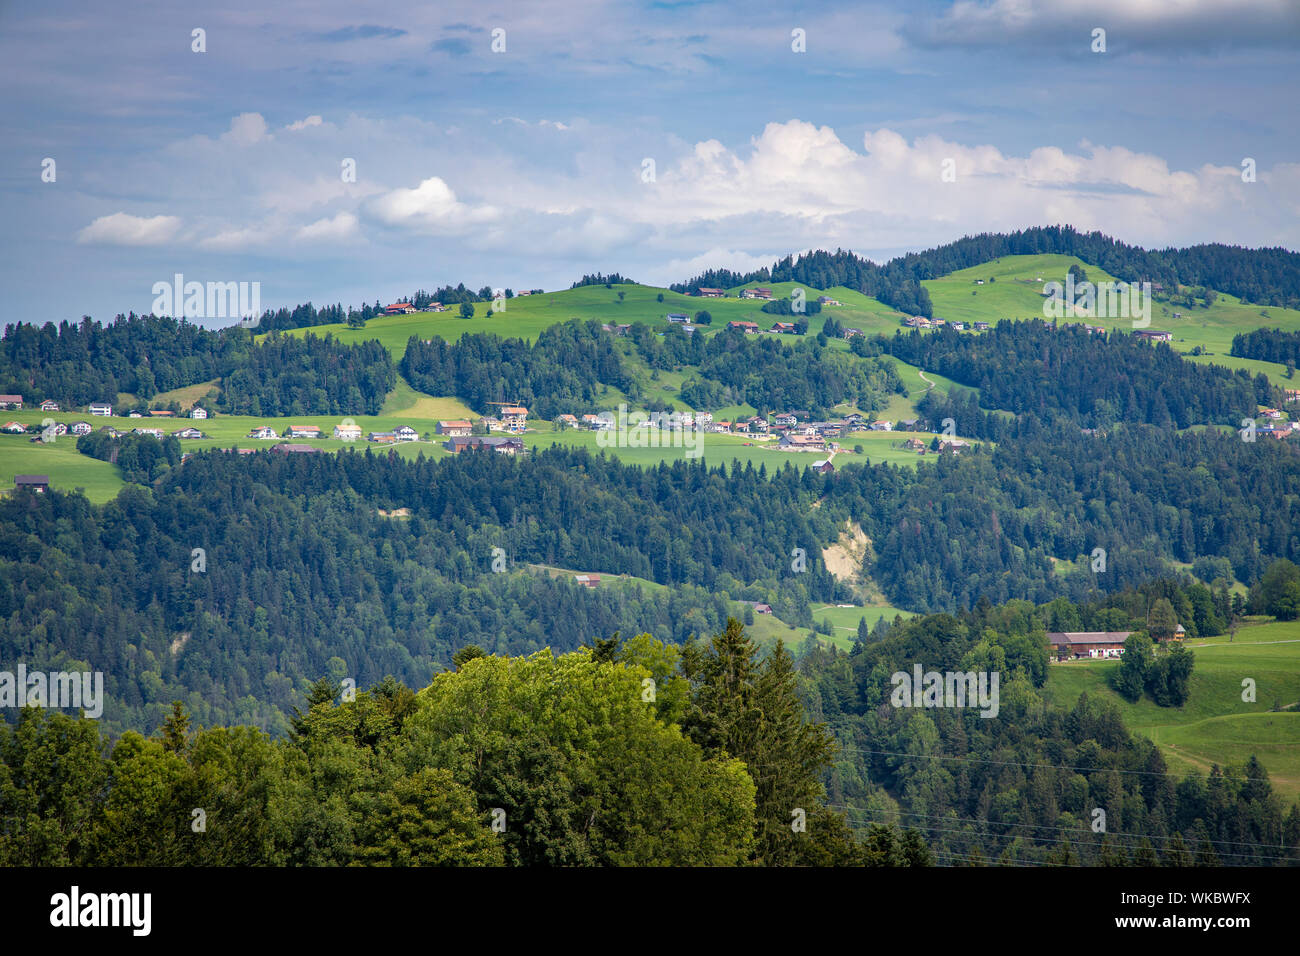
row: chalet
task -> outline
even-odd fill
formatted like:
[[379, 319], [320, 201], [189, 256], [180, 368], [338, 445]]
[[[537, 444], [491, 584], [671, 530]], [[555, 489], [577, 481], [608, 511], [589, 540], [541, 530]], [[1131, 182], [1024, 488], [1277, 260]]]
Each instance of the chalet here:
[[11, 434], [24, 434], [26, 430], [26, 426], [21, 423], [11, 421], [4, 424], [0, 431]]
[[393, 432], [398, 441], [414, 441], [418, 439], [418, 432], [412, 427], [405, 425], [400, 425]]
[[15, 394], [0, 394], [0, 408], [4, 409], [21, 410], [23, 406], [23, 396]]
[[907, 431], [912, 431], [916, 430], [919, 424], [919, 419], [907, 419], [905, 420], [900, 420], [897, 424], [900, 429]]
[[417, 311], [414, 306], [406, 302], [398, 302], [387, 306], [384, 311], [384, 315], [393, 315], [413, 313]]
[[600, 584], [600, 576], [595, 574], [591, 575], [575, 575], [574, 581], [587, 588], [597, 588]]
[[55, 436], [60, 436], [68, 434], [68, 426], [64, 423], [59, 422], [50, 427]]
[[871, 431], [884, 431], [888, 432], [893, 430], [893, 424], [887, 421], [876, 421], [871, 423], [870, 428]]
[[49, 488], [50, 481], [48, 475], [27, 475], [21, 474], [14, 477], [14, 483], [17, 489], [26, 489], [36, 493], [45, 493]]
[[181, 439], [201, 439], [206, 436], [197, 428], [191, 426], [171, 432], [172, 436]]
[[93, 416], [110, 417], [113, 413], [113, 409], [111, 405], [107, 403], [91, 403], [87, 409], [88, 413]]
[[954, 454], [959, 454], [961, 449], [966, 449], [970, 447], [968, 442], [960, 439], [952, 439], [939, 442], [939, 452], [950, 452]]
[[48, 399], [41, 402], [39, 407], [42, 412], [58, 412], [60, 409], [58, 403]]
[[367, 435], [367, 441], [379, 444], [392, 444], [397, 442], [398, 438], [394, 432], [372, 432]]
[[739, 603], [747, 604], [754, 609], [755, 613], [770, 615], [773, 615], [773, 610], [769, 604], [754, 601], [743, 601]]
[[813, 434], [822, 437], [839, 437], [843, 432], [843, 424], [839, 422], [817, 422], [809, 424]]
[[790, 413], [780, 413], [772, 417], [772, 426], [787, 427], [795, 425], [798, 420], [794, 414]]
[[361, 427], [354, 424], [342, 424], [334, 427], [333, 432], [333, 437], [338, 440], [353, 441], [360, 439], [362, 431]]
[[1123, 645], [1132, 632], [1123, 630], [1122, 632], [1049, 632], [1046, 637], [1058, 659], [1072, 658], [1116, 658], [1123, 654]]
[[472, 426], [470, 422], [465, 420], [450, 420], [446, 421], [439, 421], [437, 427], [437, 434], [450, 437], [464, 437], [472, 434]]
[[1265, 417], [1272, 420], [1278, 420], [1282, 418], [1282, 413], [1279, 409], [1266, 408], [1261, 410], [1261, 414]]
[[563, 428], [577, 428], [579, 424], [577, 417], [571, 414], [565, 414], [558, 415], [555, 421], [557, 425]]
[[584, 414], [581, 419], [581, 423], [582, 427], [595, 431], [600, 431], [607, 430], [613, 427], [613, 423], [612, 418], [607, 415]]
[[680, 324], [688, 323], [691, 317], [686, 313], [668, 313], [666, 317], [668, 322]]
[[[428, 311], [436, 313], [439, 313], [447, 311], [447, 306], [439, 302], [429, 304]], [[520, 293], [524, 295], [528, 293]]]
[[208, 414], [207, 410], [199, 406], [195, 406], [190, 411], [189, 418], [199, 420], [208, 418]]
[[773, 297], [773, 293], [770, 289], [764, 288], [756, 288], [748, 290], [748, 295], [742, 292], [742, 297], [765, 300], [771, 300]]
[[818, 460], [811, 465], [811, 469], [815, 472], [825, 474], [834, 473], [834, 464], [829, 460]]
[[284, 438], [306, 438], [317, 439], [321, 438], [321, 430], [319, 426], [311, 425], [287, 425], [284, 431]]
[[162, 429], [154, 428], [148, 428], [140, 427], [132, 430], [132, 434], [145, 435], [161, 440], [165, 437]]
[[770, 331], [779, 334], [795, 334], [795, 326], [791, 323], [777, 322], [772, 327]]
[[266, 425], [256, 427], [249, 432], [247, 437], [262, 440], [267, 440], [276, 439], [279, 437], [276, 431], [271, 427]]
[[1138, 330], [1133, 333], [1135, 337], [1145, 340], [1161, 342], [1171, 342], [1172, 338], [1172, 333], [1168, 331], [1154, 330]]
[[826, 443], [821, 437], [817, 436], [787, 434], [782, 436], [778, 445], [782, 450], [795, 451], [826, 451]]
[[292, 454], [316, 453], [320, 450], [315, 446], [299, 443], [281, 443], [272, 447], [271, 451]]
[[69, 426], [72, 433], [79, 436], [89, 434], [93, 431], [93, 427], [90, 423], [83, 421], [78, 421]]
[[917, 438], [909, 438], [904, 443], [903, 447], [908, 450], [919, 451], [924, 450], [925, 446], [925, 442]]
[[818, 304], [827, 307], [838, 307], [842, 305], [839, 301], [829, 296], [823, 295], [818, 298]]
[[724, 298], [726, 294], [724, 290], [717, 288], [709, 288], [701, 287], [697, 292], [697, 296], [707, 298]]
[[769, 423], [761, 417], [756, 416], [737, 423], [737, 425], [742, 425], [744, 430], [750, 433], [767, 434], [769, 430]]
[[524, 454], [524, 444], [519, 438], [490, 437], [470, 436], [450, 438], [444, 443], [444, 447], [449, 451], [456, 454], [468, 449], [478, 450], [487, 449], [501, 454], [514, 455]]
[[749, 321], [732, 321], [728, 322], [727, 329], [732, 330], [738, 330], [742, 331], [746, 334], [756, 334], [760, 331], [758, 326], [755, 322]]

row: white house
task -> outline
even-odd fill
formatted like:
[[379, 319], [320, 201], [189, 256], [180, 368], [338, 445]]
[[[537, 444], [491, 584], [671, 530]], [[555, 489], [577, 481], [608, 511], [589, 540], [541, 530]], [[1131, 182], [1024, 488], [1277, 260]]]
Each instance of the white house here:
[[193, 419], [206, 419], [208, 416], [208, 412], [202, 407], [194, 406], [190, 412], [190, 417]]
[[351, 441], [359, 440], [363, 431], [360, 426], [353, 424], [342, 424], [334, 426], [333, 433], [333, 437], [340, 440]]
[[79, 421], [71, 424], [71, 430], [74, 435], [83, 435], [90, 434], [94, 428], [90, 423], [83, 421]]
[[263, 440], [275, 439], [279, 437], [276, 431], [271, 427], [266, 425], [256, 427], [249, 432], [248, 437]]
[[107, 403], [91, 403], [88, 407], [87, 412], [93, 416], [107, 417], [112, 416], [113, 412], [112, 406]]
[[393, 433], [399, 441], [415, 441], [418, 437], [418, 432], [409, 426], [403, 425], [396, 428]]

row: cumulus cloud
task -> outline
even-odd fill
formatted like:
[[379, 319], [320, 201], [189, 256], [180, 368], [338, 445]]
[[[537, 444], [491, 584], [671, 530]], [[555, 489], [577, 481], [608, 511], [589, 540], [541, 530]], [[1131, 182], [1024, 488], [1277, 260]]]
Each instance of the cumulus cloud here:
[[332, 217], [322, 218], [297, 230], [294, 238], [307, 241], [335, 241], [344, 239], [352, 236], [357, 232], [358, 220], [354, 214], [344, 211]]
[[369, 205], [370, 214], [386, 225], [417, 229], [445, 229], [487, 223], [497, 218], [499, 211], [493, 206], [471, 206], [459, 201], [453, 191], [443, 179], [433, 176], [424, 180], [415, 188], [399, 188], [377, 197]]
[[77, 242], [134, 246], [150, 246], [164, 244], [175, 238], [181, 226], [180, 217], [161, 215], [150, 217], [140, 217], [121, 212], [97, 218], [79, 232]]
[[324, 119], [319, 115], [313, 114], [290, 124], [285, 128], [290, 131], [298, 131], [309, 127], [320, 126]]
[[267, 135], [267, 124], [264, 118], [259, 112], [241, 113], [232, 120], [229, 131], [223, 135], [221, 139], [243, 146], [251, 145], [260, 141]]

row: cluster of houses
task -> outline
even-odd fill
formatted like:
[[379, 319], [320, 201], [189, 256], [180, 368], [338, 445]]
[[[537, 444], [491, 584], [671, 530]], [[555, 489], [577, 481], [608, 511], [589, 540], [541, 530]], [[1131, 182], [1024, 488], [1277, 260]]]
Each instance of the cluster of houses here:
[[[112, 404], [104, 402], [97, 402], [88, 404], [85, 410], [87, 414], [96, 417], [112, 417], [114, 413]], [[24, 406], [24, 399], [22, 395], [14, 394], [0, 394], [0, 409], [22, 410]], [[176, 417], [174, 411], [155, 409], [149, 411], [146, 417], [139, 412], [131, 412], [128, 417], [137, 418], [145, 417], [164, 418]], [[48, 398], [36, 406], [41, 412], [61, 412], [61, 407], [59, 403]], [[208, 419], [208, 411], [196, 405], [186, 414], [193, 419]]]
[[990, 330], [991, 326], [989, 322], [983, 321], [977, 321], [972, 323], [960, 322], [949, 322], [941, 317], [929, 318], [920, 315], [904, 317], [902, 321], [903, 326], [918, 329], [928, 329], [941, 328], [947, 326], [957, 331], [968, 331], [982, 332]]
[[[385, 307], [383, 314], [387, 316], [392, 315], [412, 314], [421, 311], [412, 304], [408, 302], [396, 302]], [[436, 301], [428, 304], [423, 311], [430, 312], [440, 313], [448, 311], [448, 307], [442, 303]]]
[[[771, 289], [764, 287], [741, 289], [736, 297], [746, 300], [760, 300], [769, 301], [774, 298], [774, 293]], [[696, 293], [696, 297], [705, 298], [726, 298], [727, 294], [725, 290], [718, 288], [700, 287]], [[840, 307], [842, 303], [830, 296], [822, 295], [817, 298], [820, 305], [827, 307]]]

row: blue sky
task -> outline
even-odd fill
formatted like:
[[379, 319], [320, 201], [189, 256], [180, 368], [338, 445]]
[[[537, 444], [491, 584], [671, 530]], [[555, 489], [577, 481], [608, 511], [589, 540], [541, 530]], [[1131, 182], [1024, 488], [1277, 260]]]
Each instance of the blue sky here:
[[[802, 249], [846, 247], [877, 260], [977, 232], [1067, 222], [1149, 247], [1218, 241], [1300, 248], [1300, 165], [1294, 96], [1300, 80], [1300, 2], [1282, 0], [989, 0], [782, 4], [681, 2], [373, 3], [136, 2], [128, 6], [55, 0], [38, 6], [0, 2], [2, 270], [6, 295], [0, 322], [73, 320], [150, 309], [153, 285], [182, 272], [187, 280], [260, 282], [263, 306], [374, 302], [460, 280], [472, 286], [562, 288], [587, 271], [616, 271], [655, 284], [686, 278], [707, 266], [750, 268]], [[1242, 182], [1243, 159], [1254, 159], [1255, 182]], [[1093, 52], [1095, 29], [1105, 30], [1106, 52]], [[206, 52], [194, 52], [193, 30], [203, 29]], [[345, 160], [355, 161], [356, 181], [343, 181]], [[54, 181], [43, 181], [44, 160], [53, 160]]]

